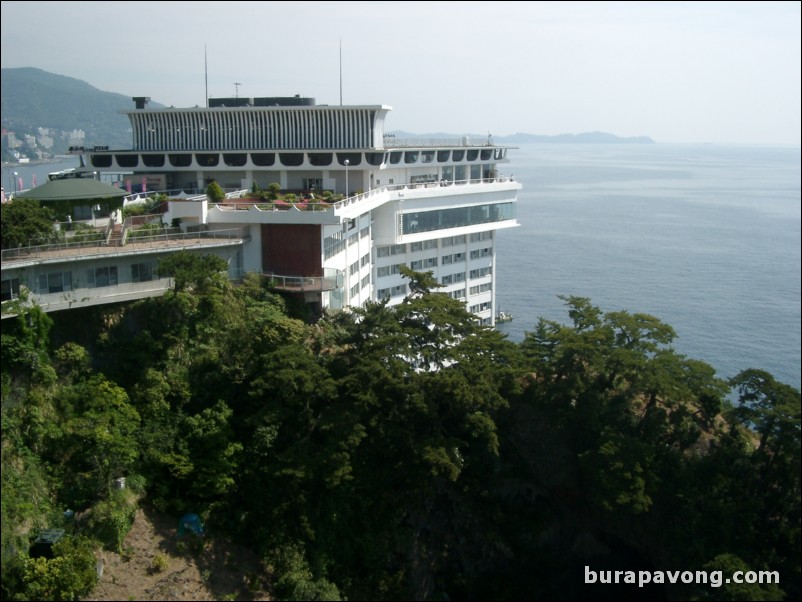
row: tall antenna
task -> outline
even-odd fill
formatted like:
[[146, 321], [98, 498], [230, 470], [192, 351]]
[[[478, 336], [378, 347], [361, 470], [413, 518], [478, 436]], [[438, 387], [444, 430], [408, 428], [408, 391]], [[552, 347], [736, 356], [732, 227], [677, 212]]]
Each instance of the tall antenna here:
[[238, 98], [238, 90], [239, 86], [244, 85], [238, 82], [234, 82], [233, 84], [235, 87], [235, 98], [239, 99]]
[[208, 65], [206, 47], [206, 43], [204, 46], [204, 51], [205, 73], [205, 90], [206, 108], [210, 107], [209, 106], [208, 83]]
[[339, 80], [340, 102], [340, 106], [342, 106], [342, 43], [340, 38], [339, 51]]

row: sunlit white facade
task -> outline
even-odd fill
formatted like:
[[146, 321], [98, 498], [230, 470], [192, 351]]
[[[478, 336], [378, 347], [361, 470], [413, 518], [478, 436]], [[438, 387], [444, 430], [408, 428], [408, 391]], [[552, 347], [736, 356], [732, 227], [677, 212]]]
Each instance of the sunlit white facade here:
[[[203, 108], [148, 108], [148, 99], [141, 96], [127, 113], [133, 132], [132, 150], [80, 149], [83, 170], [97, 172], [135, 194], [163, 190], [173, 198], [163, 219], [166, 224], [178, 224], [187, 235], [200, 232], [237, 232], [223, 252], [233, 278], [252, 271], [270, 278], [278, 288], [299, 294], [317, 312], [364, 304], [369, 300], [389, 299], [390, 304], [399, 303], [409, 291], [399, 271], [404, 264], [419, 272], [432, 272], [446, 294], [460, 300], [485, 323], [493, 324], [497, 310], [495, 302], [495, 240], [499, 231], [516, 225], [515, 206], [520, 185], [501, 173], [500, 166], [507, 162], [507, 147], [495, 146], [490, 139], [402, 140], [383, 133], [390, 106], [326, 106], [302, 97], [213, 99]], [[272, 183], [297, 196], [295, 204], [271, 203], [248, 198], [253, 188], [267, 189]], [[229, 194], [224, 202], [213, 203], [204, 196], [207, 186], [214, 180]]]

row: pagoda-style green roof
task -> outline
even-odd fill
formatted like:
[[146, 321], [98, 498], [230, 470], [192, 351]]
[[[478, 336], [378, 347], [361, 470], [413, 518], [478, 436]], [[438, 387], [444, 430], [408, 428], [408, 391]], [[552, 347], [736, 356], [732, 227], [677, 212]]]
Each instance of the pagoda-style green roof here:
[[15, 198], [33, 199], [43, 202], [62, 201], [103, 200], [120, 199], [127, 195], [126, 191], [91, 178], [67, 178], [53, 180], [21, 193], [15, 195]]

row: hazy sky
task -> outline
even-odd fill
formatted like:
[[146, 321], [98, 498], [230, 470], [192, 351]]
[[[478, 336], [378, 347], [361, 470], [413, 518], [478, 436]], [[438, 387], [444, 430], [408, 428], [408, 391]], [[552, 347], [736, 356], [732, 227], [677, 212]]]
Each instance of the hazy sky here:
[[696, 142], [800, 145], [800, 55], [800, 2], [90, 2], [2, 1], [2, 67], [32, 67], [80, 79], [100, 89], [183, 107], [205, 104], [204, 47], [207, 54], [209, 96], [234, 96], [239, 81], [239, 96], [311, 96], [320, 104], [340, 104], [340, 46], [342, 48], [342, 104], [384, 104], [393, 107], [385, 127], [417, 133], [550, 134], [604, 131], [623, 136], [647, 135], [659, 142]]

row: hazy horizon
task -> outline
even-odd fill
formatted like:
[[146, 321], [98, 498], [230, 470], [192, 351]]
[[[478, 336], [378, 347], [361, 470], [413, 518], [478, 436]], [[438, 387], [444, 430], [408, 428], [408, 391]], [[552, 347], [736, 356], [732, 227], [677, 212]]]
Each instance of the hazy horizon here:
[[521, 133], [550, 136], [604, 131], [623, 138], [647, 136], [659, 143], [800, 145], [802, 101], [800, 94], [800, 2], [475, 2], [227, 2], [118, 2], [114, 3], [2, 1], [2, 68], [33, 67], [84, 81], [101, 90], [133, 96], [147, 96], [170, 107], [204, 105], [206, 88], [210, 97], [308, 96], [326, 104], [389, 105], [386, 129], [413, 132], [472, 132], [505, 136]]

